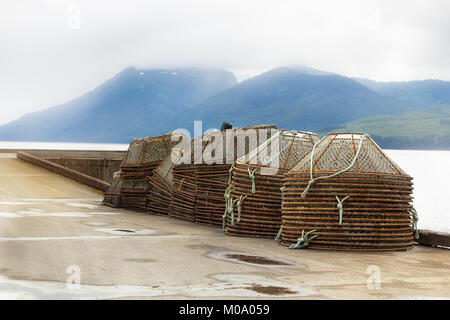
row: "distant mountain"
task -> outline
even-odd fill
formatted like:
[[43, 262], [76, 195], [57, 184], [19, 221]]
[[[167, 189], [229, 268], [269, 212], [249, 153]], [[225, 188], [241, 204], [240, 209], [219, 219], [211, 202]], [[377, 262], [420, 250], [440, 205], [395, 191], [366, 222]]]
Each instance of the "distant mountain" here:
[[264, 123], [274, 124], [281, 128], [312, 130], [320, 127], [337, 125], [368, 116], [400, 113], [413, 109], [408, 103], [378, 94], [355, 80], [334, 74], [322, 72], [312, 72], [311, 69], [285, 67], [275, 69], [239, 83], [232, 87], [212, 96], [197, 106], [184, 113], [170, 119], [159, 128], [161, 132], [174, 127], [183, 127], [191, 130], [193, 120], [202, 120], [204, 129], [213, 127], [218, 129], [223, 121], [228, 121], [237, 126], [243, 126]]
[[377, 116], [356, 120], [340, 126], [323, 128], [318, 131], [323, 135], [329, 132], [365, 132], [370, 134], [380, 146], [384, 148], [401, 149], [450, 149], [450, 106], [430, 110], [410, 112], [397, 115], [381, 116]]
[[157, 70], [153, 69], [149, 70], [127, 68], [92, 91], [67, 103], [42, 111], [29, 114], [15, 121], [0, 127], [0, 140], [21, 141], [63, 141], [86, 142], [128, 142], [134, 137], [140, 137], [152, 135], [155, 127], [168, 118], [192, 107], [200, 103], [210, 96], [235, 84], [236, 80], [235, 75], [228, 71], [193, 68], [189, 69]]
[[382, 95], [390, 97], [405, 102], [418, 109], [426, 109], [450, 105], [450, 82], [438, 80], [427, 80], [403, 82], [378, 82], [366, 79], [354, 79], [374, 91]]
[[[67, 103], [39, 112], [32, 113], [0, 127], [0, 140], [38, 141], [109, 142], [127, 143], [134, 137], [159, 135], [178, 128], [186, 128], [192, 132], [194, 120], [203, 120], [203, 130], [220, 127], [223, 121], [230, 122], [236, 127], [260, 124], [273, 124], [280, 128], [326, 132], [340, 130], [367, 131], [378, 137], [383, 146], [399, 148], [407, 146], [433, 145], [440, 148], [450, 141], [446, 131], [448, 126], [445, 109], [436, 109], [424, 114], [412, 112], [450, 105], [450, 82], [435, 80], [389, 83], [377, 82], [365, 79], [354, 79], [302, 66], [277, 68], [238, 83], [232, 73], [224, 70], [192, 68], [167, 70], [163, 69], [146, 70], [131, 68], [126, 69], [90, 92]], [[420, 117], [430, 119], [426, 126], [421, 126]], [[430, 143], [432, 135], [438, 137], [434, 144]], [[426, 139], [421, 143], [413, 137]]]

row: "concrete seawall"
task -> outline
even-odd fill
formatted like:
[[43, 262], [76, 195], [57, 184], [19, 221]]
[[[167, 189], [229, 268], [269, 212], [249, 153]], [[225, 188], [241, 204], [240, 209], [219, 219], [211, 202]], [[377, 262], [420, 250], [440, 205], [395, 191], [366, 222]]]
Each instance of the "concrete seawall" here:
[[112, 181], [113, 173], [120, 170], [120, 165], [125, 155], [125, 152], [115, 151], [57, 151], [53, 150], [45, 151], [40, 150], [40, 151], [27, 152], [38, 157], [63, 166], [88, 175], [101, 180], [111, 183]]
[[39, 166], [82, 183], [98, 189], [103, 191], [107, 191], [111, 185], [105, 181], [98, 179], [83, 173], [77, 171], [49, 161], [25, 152], [17, 152], [17, 158]]
[[[120, 170], [120, 165], [126, 153], [125, 151], [97, 151], [75, 150], [43, 150], [27, 149], [23, 150], [17, 149], [2, 149], [0, 153], [26, 153], [42, 160], [48, 161], [100, 180], [111, 183], [113, 178], [113, 173]], [[39, 165], [40, 161], [34, 160], [34, 164]]]

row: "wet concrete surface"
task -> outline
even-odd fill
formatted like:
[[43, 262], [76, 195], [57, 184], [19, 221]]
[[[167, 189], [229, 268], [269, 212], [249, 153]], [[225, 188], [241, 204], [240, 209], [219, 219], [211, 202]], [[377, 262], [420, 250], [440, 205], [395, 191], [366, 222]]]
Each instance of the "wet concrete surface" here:
[[[269, 239], [238, 238], [224, 235], [220, 228], [195, 224], [170, 218], [101, 206], [101, 194], [93, 189], [11, 157], [2, 157], [0, 161], [0, 298], [19, 299], [121, 299], [131, 298], [152, 299], [186, 298], [191, 299], [212, 299], [225, 298], [260, 299], [429, 299], [450, 298], [450, 251], [420, 246], [406, 252], [365, 253], [305, 250], [290, 250]], [[1, 175], [16, 176], [13, 186]], [[30, 177], [40, 177], [30, 183]]]

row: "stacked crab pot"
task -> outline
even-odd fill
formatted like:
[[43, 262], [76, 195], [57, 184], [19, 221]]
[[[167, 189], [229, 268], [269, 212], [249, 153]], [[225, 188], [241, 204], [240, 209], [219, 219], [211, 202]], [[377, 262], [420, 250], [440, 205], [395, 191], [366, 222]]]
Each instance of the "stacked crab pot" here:
[[189, 143], [187, 139], [183, 134], [179, 134], [178, 137], [174, 135], [172, 141], [179, 141], [181, 147], [174, 146], [171, 151], [161, 163], [153, 172], [153, 175], [148, 177], [147, 209], [147, 212], [152, 214], [169, 215], [172, 198], [172, 192], [174, 183], [173, 176], [173, 168], [182, 158], [184, 151], [183, 146]]
[[[189, 164], [182, 163], [173, 166], [173, 178], [172, 197], [170, 211], [170, 216], [196, 222], [222, 226], [222, 218], [225, 209], [224, 194], [228, 184], [230, 169], [238, 155], [243, 155], [257, 147], [261, 143], [266, 141], [271, 131], [277, 129], [273, 126], [262, 125], [251, 127], [229, 129], [225, 131], [214, 131], [195, 138], [191, 140], [191, 160]], [[255, 147], [250, 146], [248, 136], [253, 134], [257, 137]], [[263, 135], [262, 129], [268, 131], [268, 136]]]
[[[196, 222], [211, 224], [222, 227], [225, 208], [224, 195], [229, 183], [231, 168], [236, 159], [240, 156], [243, 156], [265, 142], [270, 137], [273, 132], [276, 132], [276, 127], [271, 125], [261, 125], [249, 127], [230, 129], [220, 132], [216, 132], [209, 135], [208, 140], [203, 151], [203, 159], [202, 164], [198, 165], [196, 171], [197, 191], [196, 206], [195, 210]], [[220, 155], [218, 152], [217, 146], [222, 146]]]
[[314, 144], [319, 140], [317, 135], [306, 132], [280, 130], [264, 143], [244, 157], [239, 158], [233, 166], [231, 183], [228, 187], [226, 196], [228, 201], [226, 219], [226, 233], [230, 235], [257, 237], [266, 237], [275, 238], [281, 226], [281, 191], [283, 175], [311, 151]]
[[125, 157], [121, 165], [121, 172], [112, 184], [110, 189], [106, 194], [104, 201], [107, 205], [139, 209], [146, 209], [147, 195], [147, 178], [153, 174], [153, 170], [158, 166], [171, 150], [172, 143], [170, 133], [162, 136], [137, 139], [133, 139]]
[[406, 250], [414, 244], [414, 232], [417, 217], [412, 206], [412, 178], [392, 161], [368, 135], [353, 133], [334, 133], [325, 137], [316, 145], [311, 153], [304, 158], [287, 173], [284, 178], [282, 209], [282, 227], [281, 240], [282, 244], [297, 248], [309, 247], [319, 249], [354, 250]]

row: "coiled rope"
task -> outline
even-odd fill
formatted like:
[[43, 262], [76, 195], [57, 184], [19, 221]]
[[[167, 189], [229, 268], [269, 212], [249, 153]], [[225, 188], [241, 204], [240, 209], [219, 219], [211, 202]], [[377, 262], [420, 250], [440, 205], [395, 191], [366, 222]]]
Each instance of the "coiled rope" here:
[[297, 249], [306, 248], [309, 244], [310, 241], [319, 236], [320, 235], [314, 235], [310, 238], [309, 239], [309, 234], [310, 234], [317, 231], [318, 230], [312, 230], [308, 232], [305, 234], [304, 230], [302, 230], [302, 236], [297, 239], [297, 243], [293, 244], [288, 248], [291, 249]]

